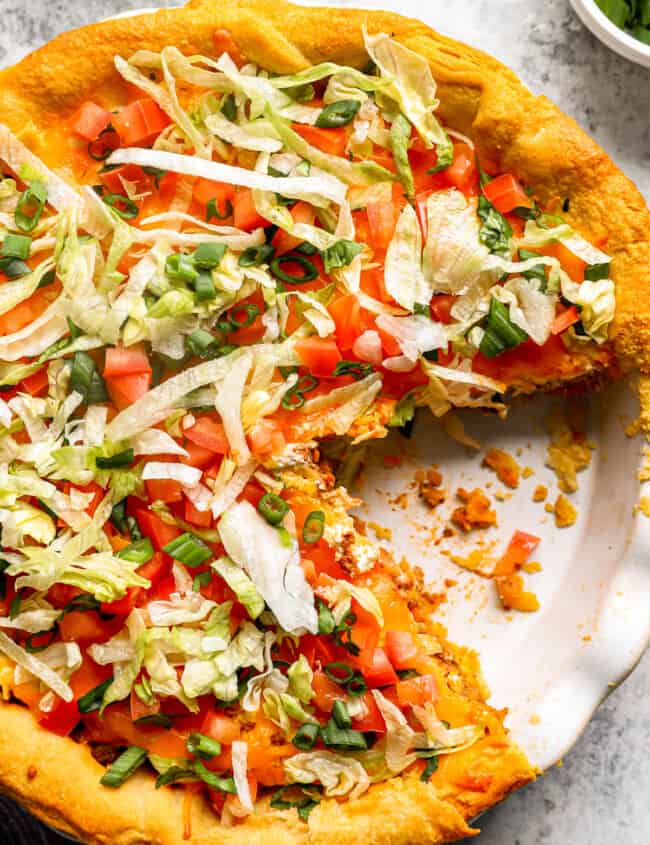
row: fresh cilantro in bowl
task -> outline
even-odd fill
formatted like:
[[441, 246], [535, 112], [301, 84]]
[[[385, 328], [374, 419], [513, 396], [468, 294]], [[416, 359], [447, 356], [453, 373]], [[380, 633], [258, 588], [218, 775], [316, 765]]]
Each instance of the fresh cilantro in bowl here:
[[645, 44], [650, 45], [650, 0], [596, 0], [597, 4], [607, 17], [620, 28], [625, 30]]

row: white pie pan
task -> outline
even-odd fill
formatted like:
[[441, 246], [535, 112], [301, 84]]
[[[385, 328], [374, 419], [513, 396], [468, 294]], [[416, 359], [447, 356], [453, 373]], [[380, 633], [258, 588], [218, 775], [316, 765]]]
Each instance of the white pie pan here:
[[594, 0], [570, 0], [572, 6], [583, 23], [598, 39], [615, 52], [629, 60], [645, 67], [650, 67], [650, 47], [615, 25], [602, 11]]

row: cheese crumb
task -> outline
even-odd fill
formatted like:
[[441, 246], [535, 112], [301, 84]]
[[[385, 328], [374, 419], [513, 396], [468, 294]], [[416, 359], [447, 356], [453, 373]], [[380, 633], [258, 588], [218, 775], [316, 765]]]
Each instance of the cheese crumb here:
[[487, 452], [483, 460], [482, 464], [494, 471], [501, 482], [513, 489], [517, 488], [519, 485], [521, 469], [516, 460], [509, 454], [501, 449], [491, 448]]
[[554, 511], [556, 524], [558, 528], [568, 527], [574, 524], [577, 518], [577, 510], [569, 500], [563, 494], [559, 494], [556, 500], [553, 510]]
[[544, 485], [540, 484], [535, 487], [532, 498], [534, 502], [540, 502], [545, 501], [548, 494], [548, 488]]
[[496, 512], [490, 509], [490, 502], [487, 496], [477, 487], [471, 493], [460, 487], [455, 493], [464, 505], [455, 509], [452, 514], [451, 521], [463, 531], [468, 532], [475, 528], [486, 528], [497, 524]]
[[585, 434], [572, 428], [560, 411], [551, 414], [547, 422], [547, 426], [551, 436], [551, 442], [548, 447], [546, 463], [557, 475], [560, 489], [566, 493], [573, 493], [578, 489], [577, 473], [585, 469], [589, 466], [595, 445], [587, 440]]

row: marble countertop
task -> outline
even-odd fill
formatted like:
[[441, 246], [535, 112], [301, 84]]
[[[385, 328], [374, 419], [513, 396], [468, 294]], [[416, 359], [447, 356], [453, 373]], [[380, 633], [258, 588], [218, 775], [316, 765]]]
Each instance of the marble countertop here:
[[[407, 14], [418, 15], [441, 31], [488, 51], [513, 68], [535, 93], [544, 93], [590, 132], [650, 199], [650, 72], [617, 56], [597, 41], [582, 25], [565, 0], [450, 0], [428, 4], [417, 0], [393, 0], [389, 5]], [[650, 803], [647, 790], [650, 783], [650, 725], [647, 702], [650, 695], [650, 656], [646, 656], [631, 677], [604, 702], [565, 762], [482, 818], [481, 845], [553, 845], [568, 843], [596, 845], [645, 845], [650, 839]], [[10, 64], [62, 31], [132, 8], [175, 4], [161, 0], [1, 0], [0, 67]], [[382, 5], [380, 0], [363, 5]]]

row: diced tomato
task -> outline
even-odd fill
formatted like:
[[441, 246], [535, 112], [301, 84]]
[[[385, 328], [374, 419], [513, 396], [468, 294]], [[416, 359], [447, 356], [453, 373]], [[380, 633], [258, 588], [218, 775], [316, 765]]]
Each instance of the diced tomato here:
[[255, 777], [258, 782], [266, 786], [277, 786], [286, 783], [286, 777], [283, 762], [286, 758], [295, 754], [295, 747], [290, 743], [278, 742], [278, 730], [276, 725], [265, 717], [258, 714], [256, 720], [254, 728], [246, 733], [246, 738], [248, 745], [248, 777]]
[[521, 207], [526, 208], [530, 208], [534, 205], [532, 201], [528, 196], [519, 182], [512, 174], [508, 173], [496, 177], [484, 185], [482, 190], [485, 196], [500, 213], [504, 214]]
[[419, 650], [412, 633], [405, 631], [387, 631], [385, 638], [385, 648], [389, 659], [395, 668], [400, 669], [407, 669], [412, 668], [419, 655]]
[[262, 418], [254, 426], [249, 435], [249, 441], [251, 450], [255, 455], [274, 454], [278, 454], [282, 452], [286, 444], [286, 441], [281, 428], [277, 422], [267, 418]]
[[[176, 585], [175, 580], [172, 574], [166, 574], [164, 570], [161, 578], [159, 578], [147, 592], [147, 601], [167, 601], [172, 593], [176, 591]], [[169, 561], [170, 559], [168, 556], [166, 556]], [[165, 571], [169, 573], [169, 569]]]
[[[223, 216], [226, 213], [228, 201], [232, 202], [235, 192], [235, 187], [228, 184], [209, 180], [202, 178], [198, 178], [193, 185], [193, 196], [196, 201], [206, 206], [213, 199], [219, 214]], [[212, 220], [213, 223], [218, 221]]]
[[527, 561], [530, 555], [539, 544], [540, 538], [536, 536], [522, 531], [516, 530], [513, 535], [504, 554], [496, 563], [493, 575], [497, 576], [510, 575], [514, 573], [517, 569]]
[[120, 410], [125, 408], [132, 404], [147, 393], [151, 385], [152, 378], [151, 371], [133, 375], [117, 376], [106, 379], [106, 386], [109, 394], [114, 403]]
[[140, 166], [132, 164], [126, 164], [101, 173], [100, 177], [104, 185], [110, 192], [125, 195], [125, 182], [134, 184], [137, 191], [144, 190], [148, 183], [147, 175]]
[[62, 736], [67, 736], [77, 725], [81, 717], [75, 700], [67, 702], [57, 697], [55, 704], [49, 712], [39, 712], [38, 721], [41, 726], [52, 733]]
[[107, 348], [105, 354], [104, 377], [128, 376], [147, 373], [151, 374], [152, 371], [150, 363], [144, 348], [143, 344], [137, 344], [129, 347], [121, 347], [119, 346]]
[[159, 699], [154, 699], [152, 703], [148, 704], [142, 701], [134, 690], [132, 688], [129, 699], [129, 707], [131, 719], [135, 722], [139, 719], [147, 716], [154, 715], [160, 712], [160, 703]]
[[333, 300], [327, 308], [336, 325], [336, 338], [338, 347], [344, 351], [350, 350], [361, 333], [360, 307], [358, 299], [354, 294], [349, 294]]
[[166, 503], [178, 502], [183, 500], [183, 493], [181, 483], [172, 479], [152, 479], [144, 481], [150, 501], [159, 500]]
[[53, 285], [37, 290], [25, 300], [0, 316], [0, 336], [15, 333], [24, 328], [42, 314], [51, 303], [53, 298]]
[[207, 528], [211, 526], [212, 522], [212, 515], [210, 510], [200, 511], [194, 506], [190, 500], [186, 498], [184, 515], [185, 521], [202, 528]]
[[151, 559], [137, 569], [137, 573], [151, 582], [152, 586], [156, 585], [170, 570], [171, 566], [171, 558], [163, 552], [156, 551]]
[[298, 134], [309, 144], [326, 153], [337, 156], [344, 156], [347, 143], [347, 133], [344, 127], [336, 128], [321, 128], [305, 124], [292, 123], [292, 128]]
[[[391, 302], [392, 298], [388, 293], [385, 286], [384, 271], [384, 267], [375, 267], [370, 269], [362, 270], [360, 286], [361, 290], [373, 298], [385, 303]], [[364, 329], [369, 327], [364, 325]]]
[[373, 688], [394, 685], [399, 679], [384, 649], [376, 647], [368, 657], [367, 662], [360, 667], [365, 680], [369, 687]]
[[229, 444], [225, 432], [223, 424], [212, 416], [206, 415], [196, 416], [196, 422], [190, 427], [184, 429], [184, 434], [187, 439], [193, 443], [216, 454], [226, 454], [229, 449]]
[[162, 130], [171, 123], [171, 120], [155, 101], [147, 98], [138, 100], [122, 108], [118, 114], [111, 116], [111, 123], [120, 136], [122, 143], [127, 146], [147, 144], [153, 141]]
[[241, 189], [236, 192], [233, 197], [234, 219], [234, 226], [247, 232], [268, 225], [268, 221], [259, 215], [256, 209], [251, 189]]
[[48, 602], [54, 607], [58, 609], [62, 609], [78, 596], [82, 594], [81, 590], [75, 587], [68, 585], [59, 583], [51, 586], [47, 592], [46, 597]]
[[105, 491], [100, 485], [93, 481], [85, 485], [74, 485], [69, 482], [65, 482], [63, 488], [66, 495], [69, 495], [71, 490], [74, 489], [86, 494], [92, 494], [92, 498], [84, 511], [92, 517], [105, 495]]
[[361, 664], [372, 663], [374, 659], [374, 653], [379, 640], [380, 632], [380, 627], [376, 617], [364, 608], [356, 601], [356, 600], [352, 600], [352, 609], [356, 619], [351, 629], [351, 639], [360, 650], [358, 660]]
[[89, 142], [95, 141], [111, 122], [112, 116], [110, 112], [91, 101], [85, 101], [74, 114], [71, 119], [71, 127], [74, 132]]
[[130, 587], [122, 598], [111, 602], [101, 602], [101, 612], [107, 614], [123, 617], [127, 616], [137, 605], [142, 592], [140, 588], [134, 587]]
[[476, 159], [474, 151], [466, 143], [454, 144], [454, 155], [452, 163], [447, 169], [443, 171], [446, 178], [451, 185], [464, 193], [468, 193], [472, 188], [476, 186], [478, 179], [478, 171], [476, 165]]
[[[335, 552], [332, 546], [321, 539], [315, 544], [309, 545], [305, 551], [314, 564], [318, 575], [326, 574], [332, 578], [339, 580], [349, 580], [349, 576], [336, 560]], [[301, 532], [302, 528], [298, 530]]]
[[158, 551], [162, 551], [163, 547], [180, 535], [181, 531], [175, 525], [169, 525], [161, 520], [157, 515], [150, 511], [142, 509], [138, 509], [135, 513], [135, 517], [142, 534], [150, 538], [154, 547]]
[[564, 270], [566, 271], [573, 281], [580, 283], [584, 280], [584, 274], [588, 264], [572, 252], [563, 243], [557, 242], [547, 245], [539, 250], [542, 254], [557, 258], [560, 262]]
[[560, 334], [572, 325], [576, 323], [580, 320], [580, 314], [576, 306], [572, 305], [571, 307], [567, 308], [556, 315], [551, 327], [551, 334], [555, 335]]
[[452, 322], [452, 318], [450, 312], [457, 296], [446, 294], [439, 294], [433, 296], [430, 303], [430, 307], [432, 318], [438, 322], [448, 324]]
[[189, 441], [185, 441], [183, 448], [188, 452], [188, 458], [181, 457], [179, 462], [205, 470], [208, 467], [210, 467], [209, 473], [213, 467], [218, 468], [221, 461], [221, 456], [211, 450], [207, 449]]
[[21, 383], [22, 390], [33, 396], [38, 396], [46, 391], [49, 385], [48, 372], [47, 365], [32, 375], [25, 378]]
[[238, 720], [215, 709], [209, 711], [205, 717], [201, 727], [201, 733], [224, 744], [230, 745], [235, 741], [239, 740], [241, 733], [241, 728]]
[[395, 211], [395, 205], [391, 202], [383, 202], [369, 202], [366, 207], [369, 225], [370, 245], [373, 249], [380, 250], [386, 250], [393, 236], [396, 222]]
[[312, 680], [312, 688], [315, 694], [312, 703], [326, 714], [331, 712], [335, 701], [345, 697], [345, 693], [342, 687], [330, 679], [324, 671], [316, 670]]
[[295, 345], [296, 351], [300, 358], [313, 375], [319, 377], [327, 377], [332, 376], [338, 362], [343, 360], [335, 340], [331, 338], [322, 338], [314, 336], [298, 339]]
[[217, 29], [213, 35], [213, 42], [216, 55], [219, 56], [223, 53], [227, 53], [238, 68], [245, 64], [245, 60], [236, 44], [230, 31], [226, 29]]
[[384, 354], [388, 357], [394, 357], [402, 354], [402, 350], [397, 340], [391, 335], [382, 329], [378, 327], [377, 328], [380, 337]]
[[65, 614], [59, 621], [59, 629], [62, 640], [68, 642], [77, 642], [81, 644], [95, 642], [102, 642], [108, 640], [115, 632], [113, 623], [103, 620], [95, 611], [72, 611]]
[[405, 680], [398, 681], [396, 685], [396, 690], [398, 701], [401, 706], [412, 705], [423, 706], [429, 702], [434, 702], [438, 697], [438, 692], [434, 675], [421, 675], [416, 677]]
[[[276, 255], [281, 255], [292, 250], [297, 246], [302, 243], [302, 239], [295, 237], [282, 229], [278, 229], [272, 240], [272, 245], [275, 247]], [[313, 225], [316, 215], [315, 208], [307, 202], [299, 201], [289, 210], [295, 224], [306, 224]]]
[[366, 691], [360, 699], [366, 712], [364, 716], [352, 719], [352, 729], [364, 732], [369, 731], [379, 733], [386, 733], [386, 727], [385, 721], [371, 691]]

